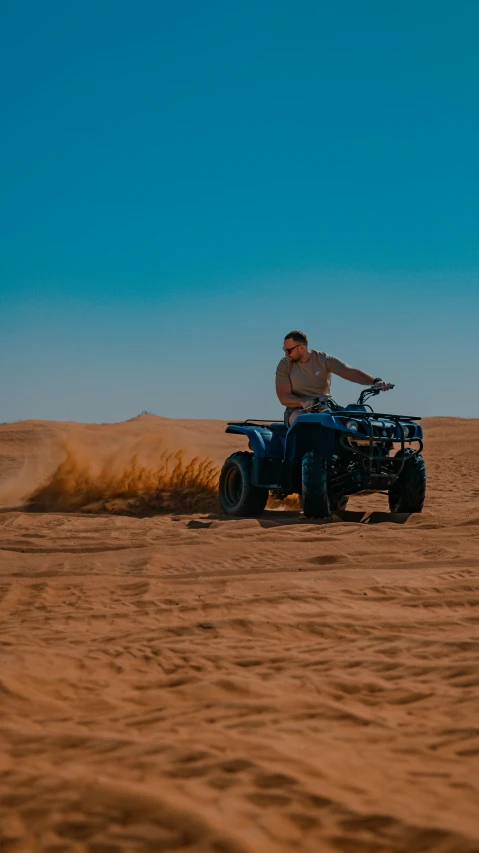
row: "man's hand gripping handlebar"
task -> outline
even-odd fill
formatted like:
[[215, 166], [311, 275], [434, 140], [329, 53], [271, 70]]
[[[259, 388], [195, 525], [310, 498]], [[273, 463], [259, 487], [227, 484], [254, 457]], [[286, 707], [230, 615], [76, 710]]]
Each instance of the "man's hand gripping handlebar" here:
[[395, 387], [394, 384], [388, 383], [381, 380], [377, 380], [371, 387], [365, 390], [377, 392], [378, 391], [385, 391], [393, 389]]

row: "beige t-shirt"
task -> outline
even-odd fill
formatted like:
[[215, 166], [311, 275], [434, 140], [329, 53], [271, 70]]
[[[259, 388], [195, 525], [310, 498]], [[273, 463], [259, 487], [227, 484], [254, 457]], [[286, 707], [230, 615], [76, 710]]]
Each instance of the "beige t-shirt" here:
[[280, 360], [276, 370], [276, 381], [285, 382], [289, 381], [291, 386], [291, 392], [301, 399], [321, 396], [330, 394], [330, 381], [331, 373], [337, 374], [346, 366], [344, 362], [333, 356], [320, 351], [312, 350], [310, 360], [304, 363], [290, 361], [286, 356]]

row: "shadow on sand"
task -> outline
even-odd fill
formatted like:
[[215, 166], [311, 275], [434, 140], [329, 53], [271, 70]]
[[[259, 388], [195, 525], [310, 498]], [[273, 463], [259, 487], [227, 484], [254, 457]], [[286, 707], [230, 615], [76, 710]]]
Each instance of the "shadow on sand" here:
[[[388, 523], [405, 524], [410, 517], [411, 513], [394, 513], [379, 511], [339, 511], [329, 518], [321, 519], [306, 519], [299, 510], [265, 510], [264, 515], [254, 519], [260, 527], [265, 528], [302, 524], [313, 524], [318, 526], [341, 523], [372, 524]], [[187, 525], [190, 529], [209, 527], [216, 521], [224, 522], [237, 520], [229, 516], [222, 514], [210, 514], [203, 520], [192, 519]]]
[[[388, 523], [405, 524], [413, 514], [407, 513], [393, 513], [381, 511], [339, 511], [329, 518], [319, 519], [306, 519], [300, 510], [288, 510], [266, 509], [263, 516], [251, 520], [256, 520], [259, 526], [263, 528], [302, 524], [312, 524], [318, 526], [341, 523], [372, 524]], [[225, 514], [210, 513], [200, 520], [192, 519], [187, 526], [192, 529], [210, 527], [214, 521], [224, 522], [241, 521]], [[31, 505], [22, 505], [9, 507], [0, 507], [0, 514], [16, 512], [44, 514], [45, 510]], [[146, 511], [127, 511], [123, 510], [117, 514], [135, 517], [150, 517], [159, 515], [172, 514], [150, 509]], [[101, 511], [84, 513], [91, 516], [98, 516], [116, 514], [114, 510]], [[73, 514], [71, 510], [54, 510], [58, 514]], [[191, 510], [183, 513], [176, 511], [173, 515], [191, 515]]]

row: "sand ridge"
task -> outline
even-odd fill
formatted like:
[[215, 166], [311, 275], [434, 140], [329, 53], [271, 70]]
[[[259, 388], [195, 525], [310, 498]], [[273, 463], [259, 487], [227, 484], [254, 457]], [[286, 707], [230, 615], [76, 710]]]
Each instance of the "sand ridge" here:
[[137, 504], [102, 505], [82, 504], [80, 512], [25, 512], [13, 506], [52, 483], [70, 448], [74, 448], [79, 469], [93, 478], [115, 459], [116, 472], [127, 469], [135, 455], [142, 470], [158, 472], [160, 455], [181, 453], [185, 468], [195, 457], [217, 467], [227, 454], [244, 446], [240, 437], [225, 435], [222, 422], [173, 421], [146, 416], [119, 425], [85, 425], [32, 422], [0, 426], [0, 623], [0, 839], [6, 850], [90, 853], [172, 850], [212, 853], [282, 853], [287, 851], [365, 853], [472, 853], [479, 850], [478, 608], [479, 604], [479, 422], [437, 418], [424, 421], [429, 482], [425, 512], [416, 516], [388, 515], [384, 496], [351, 499], [350, 510], [325, 523], [304, 521], [298, 509], [268, 509], [261, 519], [226, 520], [211, 503], [207, 488], [195, 496], [207, 502], [199, 511], [148, 512]]

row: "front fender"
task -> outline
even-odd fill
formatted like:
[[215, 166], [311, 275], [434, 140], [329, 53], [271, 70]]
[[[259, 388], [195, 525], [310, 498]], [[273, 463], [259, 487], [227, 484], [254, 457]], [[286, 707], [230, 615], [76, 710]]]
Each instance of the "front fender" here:
[[299, 427], [312, 426], [320, 426], [325, 429], [338, 430], [348, 432], [344, 422], [344, 417], [354, 417], [346, 413], [341, 413], [342, 418], [337, 414], [327, 411], [321, 412], [299, 415], [295, 420], [290, 428], [290, 432]]
[[317, 413], [319, 414], [301, 415], [297, 417], [288, 431], [286, 440], [285, 459], [291, 468], [300, 463], [305, 453], [314, 448], [323, 455], [329, 457], [333, 455], [335, 444], [335, 426], [329, 414]]

